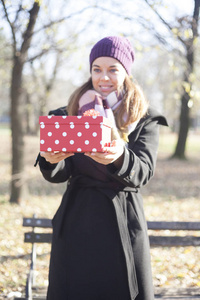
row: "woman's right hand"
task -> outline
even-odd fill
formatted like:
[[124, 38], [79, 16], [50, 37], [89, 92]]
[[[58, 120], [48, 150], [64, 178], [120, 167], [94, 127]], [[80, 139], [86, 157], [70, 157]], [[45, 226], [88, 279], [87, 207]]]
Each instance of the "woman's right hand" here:
[[41, 153], [40, 151], [40, 156], [44, 157], [46, 161], [52, 164], [55, 164], [69, 157], [74, 155], [74, 153], [70, 152], [46, 152], [42, 151]]

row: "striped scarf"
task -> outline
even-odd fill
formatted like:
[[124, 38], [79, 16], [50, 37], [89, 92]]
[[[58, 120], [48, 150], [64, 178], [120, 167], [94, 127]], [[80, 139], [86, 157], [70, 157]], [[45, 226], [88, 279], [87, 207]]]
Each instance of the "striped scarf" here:
[[[84, 94], [83, 94], [79, 101], [79, 104], [78, 115], [83, 115], [85, 111], [92, 109], [93, 109], [99, 112], [101, 116], [103, 116], [107, 118], [111, 121], [113, 126], [112, 135], [112, 139], [119, 139], [121, 138], [119, 133], [117, 129], [115, 118], [113, 112], [121, 103], [122, 99], [122, 92], [119, 96], [117, 92], [115, 92], [115, 91], [111, 93], [105, 98], [102, 97], [99, 93], [94, 90], [89, 90]], [[130, 124], [127, 129], [127, 136], [134, 130], [138, 122], [133, 122], [135, 123]], [[126, 122], [127, 117], [125, 114], [124, 119]], [[127, 141], [127, 138], [124, 139]]]

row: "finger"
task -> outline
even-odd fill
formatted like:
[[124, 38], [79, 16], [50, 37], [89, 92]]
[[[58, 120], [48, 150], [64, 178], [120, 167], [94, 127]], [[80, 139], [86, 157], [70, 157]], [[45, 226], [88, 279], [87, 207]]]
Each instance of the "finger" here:
[[49, 153], [50, 152], [41, 151], [40, 154], [43, 158], [44, 157], [48, 155]]
[[57, 163], [62, 160], [69, 157], [74, 155], [74, 153], [72, 152], [40, 152], [40, 155], [45, 158], [45, 160], [51, 163]]
[[74, 153], [72, 152], [60, 152], [58, 153], [54, 153], [53, 158], [56, 159], [62, 160], [69, 157], [74, 155]]
[[105, 154], [110, 153], [115, 154], [120, 150], [116, 147], [104, 147], [103, 150]]
[[115, 159], [115, 155], [111, 154], [97, 153], [87, 153], [84, 155], [86, 155], [97, 162], [103, 164], [107, 164], [112, 163], [116, 158]]
[[65, 153], [67, 152], [62, 152], [61, 157], [63, 158], [67, 158], [74, 155], [74, 153], [73, 152], [69, 152]]

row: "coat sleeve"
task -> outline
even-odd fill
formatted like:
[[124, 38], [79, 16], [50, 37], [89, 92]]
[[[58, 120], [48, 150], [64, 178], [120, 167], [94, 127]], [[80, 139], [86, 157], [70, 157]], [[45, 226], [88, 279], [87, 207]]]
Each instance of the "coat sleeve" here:
[[59, 183], [64, 182], [68, 180], [71, 174], [71, 169], [70, 158], [63, 160], [56, 164], [51, 164], [48, 162], [42, 157], [40, 157], [39, 160], [39, 166], [42, 174], [44, 178], [48, 181], [52, 183]]
[[124, 153], [124, 158], [122, 166], [119, 170], [114, 170], [113, 166], [108, 166], [108, 170], [112, 173], [113, 180], [114, 179], [126, 186], [131, 187], [138, 188], [148, 183], [150, 179], [154, 174], [156, 162], [158, 145], [159, 141], [159, 127], [158, 120], [154, 119], [149, 120], [151, 121], [146, 122], [138, 129], [129, 136], [129, 142], [128, 147], [125, 148]]

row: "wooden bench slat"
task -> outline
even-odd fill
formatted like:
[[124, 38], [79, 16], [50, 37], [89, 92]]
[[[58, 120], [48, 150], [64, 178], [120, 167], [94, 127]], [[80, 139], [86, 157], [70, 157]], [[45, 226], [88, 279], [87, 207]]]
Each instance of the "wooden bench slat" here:
[[[149, 231], [150, 230], [196, 230], [200, 230], [200, 222], [181, 222], [177, 221], [173, 222], [165, 221], [148, 221], [147, 223]], [[52, 226], [51, 219], [45, 218], [23, 218], [23, 226], [26, 227], [35, 227], [48, 228], [52, 228]]]
[[[185, 247], [188, 246], [200, 246], [200, 237], [192, 236], [151, 236], [153, 235], [149, 236], [150, 242], [151, 247], [160, 247], [158, 246], [167, 247], [171, 247], [176, 246], [174, 247], [181, 246]], [[29, 233], [25, 233], [25, 237], [24, 241], [27, 243], [51, 243], [52, 239], [52, 233], [43, 233], [27, 232]]]
[[184, 247], [189, 246], [196, 246], [194, 247], [200, 246], [200, 237], [192, 236], [154, 236], [150, 235], [149, 238], [151, 247], [175, 247], [180, 246]]
[[52, 233], [39, 233], [31, 232], [27, 232], [26, 234], [25, 232], [24, 242], [29, 243], [51, 243], [52, 239]]
[[40, 228], [38, 227], [45, 228], [52, 228], [52, 224], [51, 219], [43, 218], [23, 218], [23, 226], [26, 227], [36, 227]]
[[[46, 300], [47, 299], [45, 295], [43, 296], [38, 296], [40, 297], [36, 296], [34, 297], [33, 295], [32, 300]], [[20, 297], [15, 297], [14, 300], [27, 300], [27, 298], [26, 297], [22, 297], [18, 298]]]
[[177, 221], [173, 222], [165, 221], [148, 221], [147, 224], [149, 230], [195, 230], [200, 230], [200, 222], [181, 222]]
[[155, 295], [164, 298], [168, 296], [169, 297], [189, 297], [187, 296], [194, 297], [199, 297], [198, 299], [200, 299], [200, 288], [199, 287], [185, 288], [184, 287], [180, 288], [174, 287], [155, 287], [154, 290]]

